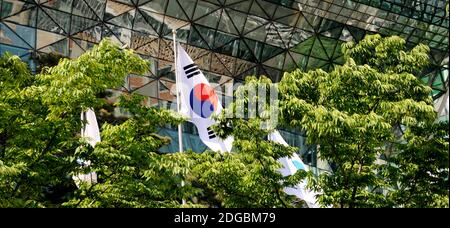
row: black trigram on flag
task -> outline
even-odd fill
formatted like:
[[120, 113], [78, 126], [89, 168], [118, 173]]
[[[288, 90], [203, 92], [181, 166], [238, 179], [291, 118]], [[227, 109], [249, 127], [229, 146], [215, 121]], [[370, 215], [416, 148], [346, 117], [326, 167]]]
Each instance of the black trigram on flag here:
[[209, 127], [207, 128], [209, 139], [212, 139], [216, 137], [215, 133], [214, 132], [211, 128], [212, 127]]
[[183, 67], [183, 68], [188, 79], [196, 75], [200, 74], [200, 71], [197, 66], [193, 63], [188, 65]]

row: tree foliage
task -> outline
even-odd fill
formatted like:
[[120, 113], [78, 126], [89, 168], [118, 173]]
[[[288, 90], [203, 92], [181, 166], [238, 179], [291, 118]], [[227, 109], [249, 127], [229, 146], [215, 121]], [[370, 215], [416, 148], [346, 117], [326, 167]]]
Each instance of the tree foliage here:
[[[106, 40], [75, 60], [61, 59], [55, 67], [44, 67], [41, 74], [32, 77], [24, 63], [16, 56], [5, 55], [0, 60], [1, 93], [0, 108], [0, 207], [52, 207], [67, 206], [90, 207], [154, 207], [177, 206], [186, 192], [195, 191], [188, 187], [176, 188], [189, 165], [183, 155], [175, 154], [167, 155], [158, 153], [159, 147], [168, 143], [170, 139], [156, 135], [157, 127], [166, 124], [177, 124], [183, 119], [169, 111], [159, 110], [141, 105], [143, 98], [136, 95], [123, 95], [116, 106], [132, 114], [132, 118], [112, 124], [108, 123], [103, 124], [101, 133], [102, 141], [93, 149], [79, 134], [83, 124], [80, 119], [80, 113], [88, 108], [100, 109], [107, 102], [98, 96], [109, 88], [116, 88], [122, 85], [124, 77], [131, 73], [143, 73], [148, 70], [148, 62], [128, 50], [122, 50]], [[83, 183], [79, 189], [75, 187], [71, 176], [80, 173], [88, 173], [92, 171], [97, 172], [99, 181], [95, 184]], [[82, 167], [75, 161], [79, 158], [92, 161], [92, 166]]]
[[[436, 118], [430, 95], [431, 89], [427, 86], [422, 84], [414, 74], [420, 71], [428, 62], [428, 47], [419, 45], [408, 51], [404, 40], [396, 36], [384, 38], [378, 35], [369, 35], [357, 44], [349, 43], [342, 45], [346, 63], [342, 66], [337, 66], [330, 73], [319, 70], [304, 72], [298, 70], [285, 74], [280, 83], [282, 122], [286, 127], [299, 127], [307, 130], [307, 143], [319, 145], [319, 157], [330, 162], [334, 165], [333, 173], [320, 175], [315, 187], [323, 193], [318, 198], [323, 205], [331, 205], [341, 207], [372, 207], [401, 206], [396, 202], [386, 202], [385, 197], [379, 190], [392, 188], [393, 180], [384, 177], [382, 170], [386, 167], [377, 160], [380, 156], [397, 156], [391, 162], [401, 162], [399, 169], [391, 169], [391, 176], [401, 175], [396, 179], [402, 187], [393, 195], [401, 195], [410, 190], [409, 183], [411, 175], [406, 175], [404, 165], [411, 165], [407, 159], [416, 156], [411, 148], [417, 145], [424, 154], [420, 157], [416, 157], [415, 165], [428, 166], [422, 172], [429, 169], [433, 175], [439, 172], [438, 179], [448, 175], [448, 144], [434, 145], [439, 152], [430, 151], [429, 147], [435, 140], [420, 144], [409, 141], [415, 137], [414, 129], [432, 125]], [[428, 194], [435, 194], [448, 199], [448, 181], [446, 188], [441, 181], [438, 185], [442, 191], [435, 191], [427, 185], [432, 182], [417, 175], [418, 181]], [[409, 147], [399, 146], [406, 142]], [[414, 204], [400, 204], [408, 207]], [[427, 137], [434, 133], [429, 130]], [[441, 132], [440, 137], [446, 134]], [[406, 134], [402, 133], [406, 128]]]
[[449, 171], [448, 169], [449, 163], [448, 121], [436, 123], [429, 123], [409, 128], [403, 136], [404, 142], [396, 145], [397, 153], [387, 158], [390, 165], [383, 167], [383, 172], [386, 176], [391, 190], [388, 194], [391, 206], [412, 207], [426, 208], [431, 207], [449, 207], [449, 181], [448, 183]]

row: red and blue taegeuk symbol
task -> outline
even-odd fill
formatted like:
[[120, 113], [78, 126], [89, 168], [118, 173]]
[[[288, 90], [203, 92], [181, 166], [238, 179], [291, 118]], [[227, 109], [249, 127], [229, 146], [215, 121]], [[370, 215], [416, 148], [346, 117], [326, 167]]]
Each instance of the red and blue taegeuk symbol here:
[[216, 94], [213, 88], [206, 84], [202, 83], [201, 83], [194, 86], [190, 93], [190, 105], [192, 109], [195, 113], [203, 118], [207, 118], [211, 116], [211, 115], [217, 108], [218, 103], [218, 99]]

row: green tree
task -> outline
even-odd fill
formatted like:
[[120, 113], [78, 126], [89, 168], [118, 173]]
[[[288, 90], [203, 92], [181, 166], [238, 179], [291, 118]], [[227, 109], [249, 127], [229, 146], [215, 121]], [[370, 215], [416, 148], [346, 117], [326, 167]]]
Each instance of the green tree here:
[[[181, 188], [181, 181], [185, 179], [188, 172], [193, 163], [192, 153], [181, 153], [165, 154], [159, 152], [159, 148], [169, 143], [171, 139], [157, 134], [157, 127], [163, 127], [167, 124], [177, 125], [183, 119], [168, 110], [146, 107], [141, 105], [144, 97], [136, 95], [121, 96], [118, 105], [133, 115], [123, 123], [115, 125], [105, 123], [101, 130], [102, 142], [96, 144], [94, 149], [85, 144], [83, 147], [79, 147], [75, 154], [76, 156], [92, 162], [91, 166], [83, 169], [83, 174], [94, 170], [101, 180], [95, 184], [84, 183], [76, 193], [75, 197], [63, 205], [71, 207], [181, 207], [182, 198], [187, 199], [198, 193], [198, 189], [188, 184]], [[187, 206], [197, 207], [196, 205], [188, 201]]]
[[[389, 188], [391, 183], [385, 178], [380, 170], [385, 166], [376, 159], [383, 155], [390, 156], [403, 149], [395, 146], [407, 138], [400, 131], [432, 123], [437, 117], [432, 105], [431, 89], [420, 82], [415, 76], [428, 62], [428, 47], [419, 45], [408, 51], [404, 40], [396, 36], [383, 38], [379, 35], [369, 35], [357, 44], [351, 42], [343, 45], [343, 50], [346, 62], [343, 66], [337, 66], [329, 73], [319, 70], [304, 72], [298, 70], [285, 74], [279, 85], [281, 97], [280, 101], [282, 124], [286, 127], [296, 127], [304, 129], [307, 133], [307, 143], [319, 145], [319, 157], [330, 162], [333, 167], [333, 173], [320, 175], [315, 186], [316, 190], [320, 190], [319, 202], [324, 205], [331, 205], [339, 207], [378, 207], [393, 206], [379, 190]], [[447, 177], [448, 175], [448, 143], [447, 146], [447, 157], [443, 156], [439, 158], [439, 164], [447, 163]], [[444, 152], [441, 146], [438, 151]]]
[[[179, 187], [181, 180], [189, 165], [188, 154], [159, 154], [158, 148], [168, 143], [170, 139], [156, 135], [157, 127], [166, 124], [176, 124], [183, 120], [171, 112], [142, 106], [142, 97], [135, 95], [123, 95], [116, 106], [129, 112], [133, 116], [125, 120], [102, 124], [102, 141], [93, 149], [79, 134], [82, 125], [79, 114], [88, 108], [100, 109], [107, 102], [99, 96], [107, 89], [121, 86], [125, 76], [131, 73], [141, 74], [148, 70], [148, 63], [129, 50], [122, 50], [107, 40], [74, 60], [61, 59], [55, 67], [44, 67], [39, 75], [32, 76], [23, 62], [16, 56], [4, 55], [0, 61], [0, 207], [57, 207], [61, 206], [80, 207], [159, 207], [179, 205], [187, 193], [196, 191], [188, 185], [183, 188]], [[75, 186], [71, 176], [80, 173], [88, 173], [92, 171], [98, 172], [98, 183], [83, 183], [78, 190]], [[92, 161], [92, 165], [88, 167], [80, 167], [75, 160], [79, 158]]]
[[389, 191], [388, 196], [393, 206], [400, 207], [417, 207], [421, 208], [434, 207], [449, 207], [449, 184], [448, 180], [449, 174], [449, 162], [448, 121], [443, 122], [431, 123], [412, 127], [408, 128], [403, 136], [404, 142], [396, 145], [396, 153], [391, 156], [387, 157], [388, 165], [383, 168], [383, 172], [386, 176], [392, 191]]

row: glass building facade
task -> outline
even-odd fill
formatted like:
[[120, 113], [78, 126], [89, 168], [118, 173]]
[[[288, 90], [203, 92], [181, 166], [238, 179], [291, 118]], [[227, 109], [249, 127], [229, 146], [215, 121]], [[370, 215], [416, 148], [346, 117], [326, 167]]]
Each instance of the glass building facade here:
[[[72, 58], [79, 56], [106, 36], [121, 45], [126, 45], [151, 63], [151, 71], [145, 75], [129, 75], [122, 89], [148, 96], [148, 105], [168, 109], [176, 99], [170, 89], [174, 86], [172, 28], [177, 29], [177, 38], [211, 83], [221, 84], [242, 82], [247, 75], [266, 75], [276, 82], [280, 80], [283, 72], [299, 68], [306, 70], [320, 68], [327, 70], [344, 62], [340, 44], [347, 41], [359, 41], [367, 34], [378, 33], [385, 36], [398, 35], [404, 38], [409, 46], [423, 43], [431, 47], [430, 65], [419, 78], [433, 89], [432, 95], [437, 104], [447, 104], [442, 115], [448, 117], [448, 54], [449, 20], [445, 8], [446, 0], [0, 0], [0, 53], [8, 52], [18, 55], [29, 64], [32, 70], [36, 69], [35, 55], [54, 52]], [[299, 146], [306, 162], [315, 166], [314, 147], [304, 146], [304, 138], [298, 133], [283, 131], [283, 135], [290, 144]], [[184, 148], [201, 151], [206, 148], [197, 137], [195, 127], [185, 124]], [[160, 133], [169, 135], [174, 139], [171, 145], [162, 150], [177, 151], [177, 135], [172, 129], [162, 129]]]

